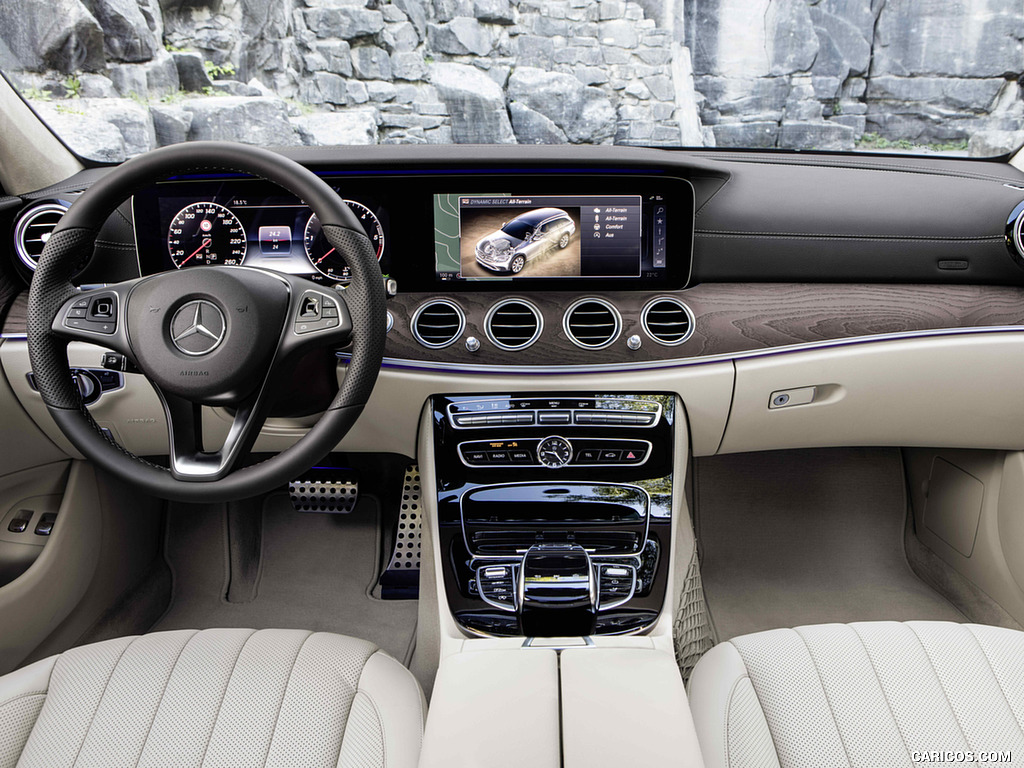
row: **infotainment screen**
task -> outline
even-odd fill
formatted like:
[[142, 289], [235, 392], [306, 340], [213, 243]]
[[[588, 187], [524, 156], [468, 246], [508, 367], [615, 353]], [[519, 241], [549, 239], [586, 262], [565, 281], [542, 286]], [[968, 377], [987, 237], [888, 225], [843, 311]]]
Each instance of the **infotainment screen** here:
[[435, 274], [440, 281], [464, 281], [530, 279], [599, 279], [656, 280], [666, 274], [668, 203], [659, 195], [592, 195], [435, 194], [434, 201]]

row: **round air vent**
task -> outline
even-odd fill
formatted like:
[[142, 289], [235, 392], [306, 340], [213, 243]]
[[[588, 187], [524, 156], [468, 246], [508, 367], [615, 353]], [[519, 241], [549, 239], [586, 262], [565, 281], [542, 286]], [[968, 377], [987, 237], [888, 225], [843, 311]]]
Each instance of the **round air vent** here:
[[1013, 210], [1007, 220], [1006, 227], [1006, 243], [1011, 256], [1018, 266], [1024, 267], [1024, 202], [1020, 202]]
[[658, 343], [669, 346], [681, 344], [689, 338], [693, 332], [695, 324], [695, 319], [689, 307], [678, 299], [665, 297], [656, 299], [648, 303], [642, 311], [641, 318], [642, 325], [647, 334]]
[[521, 350], [533, 344], [539, 337], [543, 327], [542, 317], [538, 309], [531, 303], [518, 299], [505, 299], [495, 304], [487, 313], [484, 325], [489, 339], [499, 348], [507, 350]]
[[49, 202], [30, 208], [19, 217], [15, 230], [15, 250], [21, 262], [30, 270], [35, 271], [39, 257], [52, 232], [68, 209], [66, 205], [56, 202]]
[[418, 342], [427, 347], [436, 349], [448, 346], [456, 341], [461, 335], [465, 326], [465, 317], [462, 309], [451, 301], [440, 299], [427, 302], [415, 312], [411, 324], [412, 333]]
[[576, 301], [567, 310], [563, 318], [563, 328], [569, 338], [578, 346], [589, 349], [601, 349], [613, 343], [621, 332], [621, 318], [615, 307], [602, 299], [589, 298]]

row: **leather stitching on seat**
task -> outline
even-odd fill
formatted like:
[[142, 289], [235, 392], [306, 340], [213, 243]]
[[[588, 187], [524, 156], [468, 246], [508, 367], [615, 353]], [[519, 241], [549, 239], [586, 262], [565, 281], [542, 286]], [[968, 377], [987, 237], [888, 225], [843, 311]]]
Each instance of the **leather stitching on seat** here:
[[[122, 649], [115, 662], [108, 673], [108, 677], [98, 698], [90, 719], [89, 724], [72, 762], [72, 768], [76, 765], [94, 724], [96, 715], [102, 703], [111, 680], [127, 650], [132, 646], [137, 638], [133, 638], [130, 642], [126, 643]], [[60, 664], [60, 658], [57, 663]]]
[[381, 741], [382, 751], [382, 766], [386, 768], [388, 763], [387, 744], [385, 722], [381, 714], [380, 709], [372, 695], [364, 689], [357, 689], [357, 694], [362, 693], [366, 698], [372, 707], [380, 729], [382, 737]]
[[726, 759], [725, 761], [727, 766], [731, 766], [731, 758], [729, 748], [730, 715], [733, 699], [737, 688], [740, 682], [745, 679], [749, 680], [749, 675], [744, 675], [735, 679], [729, 693], [723, 715], [724, 725], [722, 729], [723, 739], [723, 749]]
[[825, 688], [820, 669], [808, 644], [805, 637], [800, 633], [798, 629], [794, 629], [793, 632], [798, 636], [805, 647], [824, 697], [834, 724], [839, 741], [843, 748], [848, 765], [853, 768], [853, 762], [851, 758], [840, 727], [831, 701]]
[[887, 708], [899, 734], [907, 754], [908, 760], [913, 764], [911, 753], [904, 734], [900, 726], [900, 722], [896, 717], [890, 701], [886, 693], [873, 658], [868, 647], [863, 638], [854, 625], [848, 625], [853, 631], [863, 648], [883, 698], [885, 700]]
[[271, 737], [268, 743], [267, 750], [263, 759], [263, 765], [266, 766], [270, 754], [271, 754], [276, 737], [277, 727], [284, 702], [286, 701], [292, 678], [298, 659], [310, 638], [314, 636], [315, 632], [309, 632], [300, 644], [292, 660], [287, 680], [284, 687], [281, 698], [278, 704], [274, 725], [271, 731]]
[[904, 623], [904, 625], [910, 630], [920, 646], [931, 668], [946, 701], [954, 720], [957, 724], [965, 743], [973, 750], [976, 747], [968, 737], [966, 732], [956, 713], [955, 709], [938, 673], [935, 663], [931, 657], [920, 636], [916, 631], [912, 625]]
[[[768, 731], [776, 756], [780, 755], [777, 742], [766, 712], [761, 704], [761, 700], [757, 693], [756, 687], [747, 669], [747, 673], [735, 681], [729, 695], [728, 702], [725, 711], [726, 726], [723, 730], [726, 738], [725, 745], [725, 752], [727, 760], [727, 765], [731, 765], [728, 747], [728, 737], [729, 715], [732, 700], [738, 684], [744, 679], [749, 680], [759, 706], [766, 723]], [[745, 671], [747, 668], [746, 663], [738, 647], [730, 641], [726, 641], [733, 647], [744, 666]]]
[[136, 768], [145, 752], [153, 726], [158, 717], [169, 685], [182, 654], [196, 636], [200, 634], [200, 630], [196, 630], [182, 646], [179, 650], [172, 665], [169, 673], [164, 682], [160, 697], [151, 720], [145, 736], [143, 739], [139, 753], [135, 763]]
[[252, 637], [257, 633], [257, 630], [252, 630], [250, 634], [241, 645], [223, 690], [217, 712], [214, 718], [212, 727], [210, 729], [205, 748], [199, 762], [200, 767], [204, 765], [209, 748], [216, 730], [220, 715], [227, 692], [228, 691], [240, 658]]
[[1016, 713], [1006, 693], [1005, 689], [996, 673], [992, 660], [986, 651], [977, 634], [971, 625], [964, 625], [964, 627], [977, 645], [986, 661], [990, 672], [997, 685], [1012, 716], [1023, 736], [1024, 736], [1024, 726], [1018, 718]]

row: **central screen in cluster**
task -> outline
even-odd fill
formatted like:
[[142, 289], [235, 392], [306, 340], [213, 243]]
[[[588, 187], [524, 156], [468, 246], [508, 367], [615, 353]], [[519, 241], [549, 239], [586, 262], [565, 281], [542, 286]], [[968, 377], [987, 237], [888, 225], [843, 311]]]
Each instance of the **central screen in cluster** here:
[[536, 196], [435, 194], [434, 200], [436, 276], [441, 281], [529, 278], [647, 278], [665, 268], [664, 207], [659, 215], [646, 216], [642, 196], [574, 195], [542, 195]]

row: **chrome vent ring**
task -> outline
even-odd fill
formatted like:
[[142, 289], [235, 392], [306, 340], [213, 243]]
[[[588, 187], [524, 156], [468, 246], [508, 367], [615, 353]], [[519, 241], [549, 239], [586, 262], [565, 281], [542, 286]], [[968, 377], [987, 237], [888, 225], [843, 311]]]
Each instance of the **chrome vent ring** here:
[[673, 297], [658, 297], [647, 303], [641, 313], [641, 325], [648, 336], [658, 343], [667, 346], [674, 346], [684, 343], [693, 334], [695, 326], [695, 318], [691, 309], [682, 301]]
[[496, 346], [504, 350], [515, 351], [524, 349], [532, 345], [539, 337], [543, 329], [543, 318], [538, 308], [529, 301], [515, 298], [507, 298], [496, 303], [488, 310], [484, 323], [484, 330], [489, 340]]
[[420, 344], [428, 348], [437, 349], [449, 346], [459, 339], [465, 329], [466, 321], [464, 311], [454, 302], [444, 299], [433, 299], [420, 306], [413, 315], [410, 325], [413, 335]]
[[30, 207], [18, 218], [15, 229], [15, 251], [22, 264], [34, 273], [45, 244], [63, 216], [68, 211], [68, 206], [60, 202], [53, 201]]
[[581, 298], [570, 305], [563, 317], [563, 329], [567, 337], [577, 346], [586, 349], [602, 349], [612, 344], [621, 335], [622, 325], [621, 316], [615, 306], [601, 298]]

